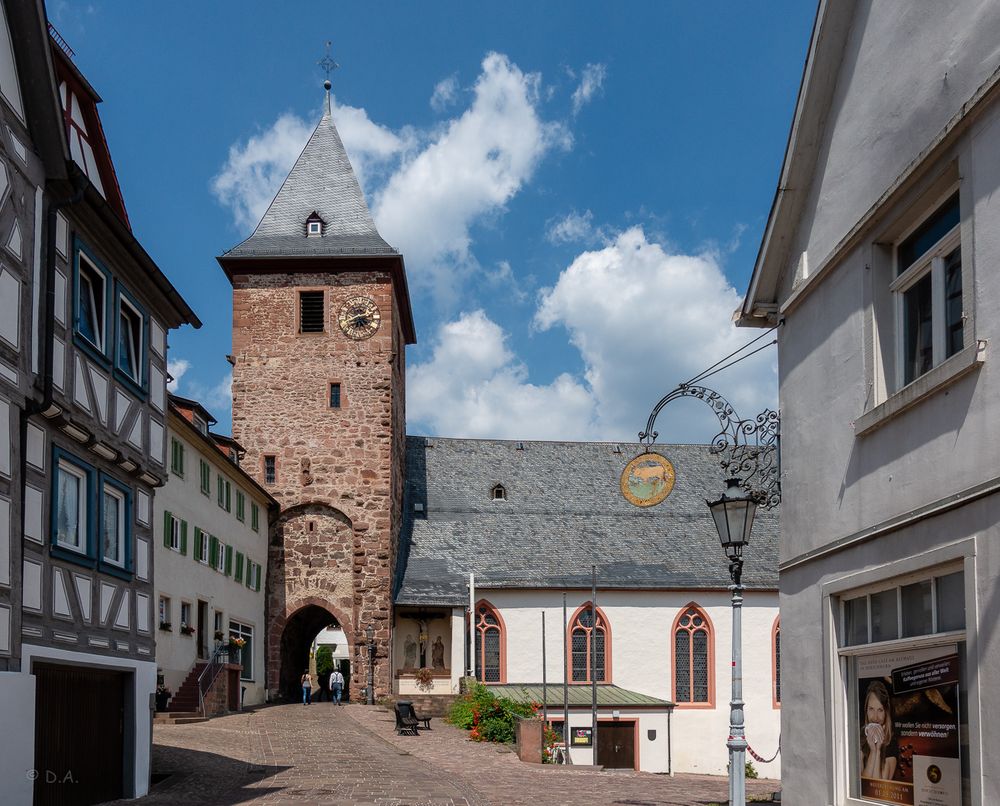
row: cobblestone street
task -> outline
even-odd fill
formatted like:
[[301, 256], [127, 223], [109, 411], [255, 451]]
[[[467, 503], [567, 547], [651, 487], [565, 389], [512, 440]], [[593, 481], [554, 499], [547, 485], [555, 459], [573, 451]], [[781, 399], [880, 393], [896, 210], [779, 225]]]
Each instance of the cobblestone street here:
[[[383, 709], [352, 705], [338, 708], [326, 702], [310, 706], [284, 705], [218, 718], [202, 724], [155, 726], [153, 764], [155, 784], [150, 795], [134, 803], [150, 806], [161, 804], [234, 804], [253, 803], [427, 805], [614, 804], [669, 806], [717, 803], [726, 799], [727, 783], [722, 777], [679, 775], [675, 777], [631, 772], [607, 772], [522, 764], [507, 748], [468, 742], [465, 733], [434, 719], [432, 731], [422, 731], [419, 737], [396, 737], [391, 714]], [[764, 796], [780, 788], [775, 781], [748, 781], [749, 794]]]

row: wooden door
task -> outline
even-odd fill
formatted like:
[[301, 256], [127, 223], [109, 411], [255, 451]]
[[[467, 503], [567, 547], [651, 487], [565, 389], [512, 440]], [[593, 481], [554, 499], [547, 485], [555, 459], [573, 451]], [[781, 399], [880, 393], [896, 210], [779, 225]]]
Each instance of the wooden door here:
[[208, 606], [207, 602], [198, 600], [197, 605], [197, 636], [198, 658], [203, 659], [208, 659], [208, 629], [207, 624]]
[[612, 723], [598, 723], [598, 741], [597, 764], [609, 769], [635, 769], [635, 721], [616, 721]]
[[34, 669], [36, 680], [36, 709], [35, 764], [38, 774], [35, 784], [35, 806], [85, 806], [123, 797], [124, 699], [126, 674], [65, 666], [37, 665]]

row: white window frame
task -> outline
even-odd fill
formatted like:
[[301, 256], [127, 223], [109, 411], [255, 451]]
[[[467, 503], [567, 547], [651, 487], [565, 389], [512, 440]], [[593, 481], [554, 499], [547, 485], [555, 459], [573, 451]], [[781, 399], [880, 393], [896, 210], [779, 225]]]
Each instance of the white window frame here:
[[209, 565], [210, 559], [210, 542], [211, 536], [203, 530], [200, 530], [201, 540], [200, 550], [198, 558], [198, 562], [205, 565]]
[[[932, 286], [931, 292], [932, 358], [930, 370], [946, 360], [945, 301], [945, 258], [961, 245], [961, 217], [959, 222], [933, 246], [893, 281], [888, 287], [894, 298], [896, 345], [896, 391], [922, 377], [924, 373], [906, 382], [906, 358], [907, 336], [905, 329], [905, 294], [930, 273]], [[929, 214], [897, 241], [894, 253], [893, 267], [898, 266], [898, 247], [951, 197], [959, 191], [953, 187], [939, 202]], [[964, 286], [966, 277], [964, 263], [967, 257], [963, 251], [962, 277]], [[963, 310], [963, 323], [966, 318]]]
[[[119, 328], [123, 327], [122, 318], [131, 315], [138, 324], [138, 343], [135, 343], [135, 334], [132, 327], [128, 327], [128, 336], [131, 343], [134, 365], [131, 372], [127, 370], [121, 370], [137, 384], [141, 385], [143, 381], [142, 364], [142, 347], [144, 340], [144, 317], [135, 305], [130, 302], [126, 296], [119, 294]], [[116, 355], [115, 366], [120, 369], [119, 356]], [[116, 343], [116, 350], [120, 347]]]
[[183, 628], [192, 626], [190, 621], [185, 619], [185, 609], [187, 610], [187, 614], [189, 619], [192, 612], [192, 603], [187, 601], [181, 600], [180, 619], [180, 626]]
[[57, 476], [55, 488], [56, 502], [56, 512], [55, 516], [58, 523], [59, 489], [59, 474], [67, 473], [77, 479], [79, 483], [77, 534], [77, 544], [66, 542], [59, 537], [58, 526], [56, 530], [56, 546], [86, 555], [88, 551], [87, 541], [88, 533], [88, 513], [89, 481], [88, 474], [66, 459], [60, 458], [57, 465]]
[[105, 545], [103, 509], [104, 502], [102, 497], [102, 515], [99, 527], [99, 536], [102, 561], [123, 568], [125, 565], [125, 540], [126, 532], [125, 515], [127, 498], [124, 493], [112, 484], [105, 482], [102, 491], [102, 496], [109, 495], [118, 501], [118, 516], [116, 521], [117, 531], [117, 557], [108, 557], [105, 553]]
[[[979, 655], [976, 553], [976, 537], [971, 537], [827, 582], [822, 585], [824, 658], [828, 725], [833, 732], [827, 746], [831, 759], [828, 797], [830, 803], [839, 806], [870, 806], [874, 802], [851, 797], [851, 767], [849, 753], [853, 752], [857, 736], [851, 729], [850, 677], [848, 664], [857, 656], [953, 644], [964, 640], [970, 667]], [[842, 647], [838, 645], [838, 625], [842, 624], [842, 601], [957, 571], [964, 570], [966, 630]], [[983, 803], [983, 748], [979, 680], [970, 673], [967, 687], [971, 803]]]
[[172, 603], [170, 597], [160, 594], [158, 606], [159, 624], [171, 624], [171, 617]]
[[180, 552], [181, 544], [181, 520], [175, 516], [171, 515], [171, 534], [170, 549], [174, 551]]
[[242, 650], [240, 659], [242, 664], [241, 675], [241, 680], [254, 681], [254, 670], [253, 655], [255, 648], [255, 639], [253, 626], [230, 618], [228, 632], [231, 637], [241, 637], [245, 639], [249, 636], [249, 641], [250, 651], [244, 659]]
[[307, 227], [307, 234], [313, 237], [322, 235], [322, 222], [313, 220], [308, 222]]
[[220, 540], [218, 543], [218, 548], [216, 560], [215, 570], [223, 574], [225, 570], [225, 554], [226, 544]]
[[[82, 280], [85, 262], [90, 290], [90, 299], [94, 316], [91, 323], [98, 340], [97, 342], [90, 342], [102, 353], [106, 353], [107, 339], [106, 327], [107, 323], [107, 278], [102, 270], [80, 249], [79, 253], [79, 263], [78, 274], [80, 278], [80, 287], [77, 291], [78, 295], [82, 293]], [[94, 286], [93, 278], [99, 279], [100, 283], [101, 302], [100, 312], [104, 316], [99, 316], [98, 301], [96, 297], [97, 290]], [[77, 329], [81, 337], [88, 341], [87, 337]], [[76, 303], [82, 307], [82, 299]]]

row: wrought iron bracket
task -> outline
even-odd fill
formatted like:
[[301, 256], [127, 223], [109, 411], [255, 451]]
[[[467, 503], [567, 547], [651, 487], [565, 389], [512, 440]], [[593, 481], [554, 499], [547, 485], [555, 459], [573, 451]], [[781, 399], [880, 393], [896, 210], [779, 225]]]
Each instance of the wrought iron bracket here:
[[780, 504], [780, 419], [777, 411], [766, 409], [752, 419], [741, 419], [730, 403], [717, 392], [702, 386], [680, 384], [654, 406], [647, 422], [645, 430], [639, 433], [639, 440], [649, 450], [659, 434], [654, 430], [656, 418], [665, 406], [674, 400], [685, 397], [697, 398], [710, 406], [720, 423], [722, 429], [711, 441], [711, 452], [720, 456], [720, 464], [729, 475], [740, 479], [740, 485], [762, 508], [771, 509]]

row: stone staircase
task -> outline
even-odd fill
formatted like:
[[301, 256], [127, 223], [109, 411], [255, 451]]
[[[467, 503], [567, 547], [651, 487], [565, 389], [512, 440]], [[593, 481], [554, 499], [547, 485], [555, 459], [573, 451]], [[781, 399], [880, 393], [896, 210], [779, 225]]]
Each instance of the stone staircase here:
[[186, 724], [207, 721], [206, 717], [201, 713], [200, 706], [198, 684], [199, 676], [206, 666], [206, 662], [196, 662], [189, 674], [177, 691], [170, 700], [166, 712], [158, 712], [154, 718], [155, 722], [161, 724]]

